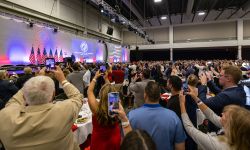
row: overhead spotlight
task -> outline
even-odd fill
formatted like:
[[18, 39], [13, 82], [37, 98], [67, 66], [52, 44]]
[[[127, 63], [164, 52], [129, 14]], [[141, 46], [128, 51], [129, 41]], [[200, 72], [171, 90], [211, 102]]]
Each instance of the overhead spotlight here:
[[201, 11], [197, 14], [200, 16], [207, 14], [203, 11]]
[[115, 5], [115, 7], [117, 14], [120, 14], [120, 9], [119, 5]]
[[34, 24], [33, 22], [30, 22], [29, 25], [30, 28], [32, 28]]
[[163, 16], [162, 15], [161, 20], [166, 20], [167, 18], [167, 16]]
[[159, 3], [163, 0], [154, 0], [155, 3]]

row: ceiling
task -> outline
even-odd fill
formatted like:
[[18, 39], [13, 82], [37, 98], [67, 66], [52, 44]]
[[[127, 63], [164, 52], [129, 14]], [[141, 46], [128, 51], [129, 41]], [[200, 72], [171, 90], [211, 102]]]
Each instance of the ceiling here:
[[[163, 26], [167, 26], [171, 24], [178, 24], [191, 23], [211, 21], [225, 20], [229, 19], [244, 18], [250, 18], [250, 0], [163, 0], [159, 3], [155, 3], [154, 0], [106, 0], [104, 1], [117, 10], [120, 10], [120, 13], [135, 24], [141, 27]], [[206, 13], [203, 15], [199, 15], [197, 14], [202, 11]], [[162, 21], [161, 17], [166, 15], [167, 19], [163, 20]]]

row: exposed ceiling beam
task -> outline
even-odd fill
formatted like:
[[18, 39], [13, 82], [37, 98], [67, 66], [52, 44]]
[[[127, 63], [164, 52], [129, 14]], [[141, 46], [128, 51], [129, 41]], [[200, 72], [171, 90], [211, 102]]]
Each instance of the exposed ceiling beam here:
[[129, 0], [122, 0], [123, 3], [129, 8], [130, 8], [130, 9], [138, 19], [141, 25], [142, 23], [143, 25], [144, 20], [140, 13], [138, 11], [134, 6], [133, 4], [132, 6], [132, 3], [130, 7], [130, 2]]
[[207, 12], [204, 18], [203, 19], [204, 22], [205, 20], [209, 14], [210, 12], [214, 7], [217, 3], [218, 0], [213, 0], [213, 3], [212, 3], [207, 11]]
[[183, 0], [179, 1], [181, 2], [181, 25], [183, 21], [183, 13], [184, 5], [183, 7], [184, 3]]
[[222, 14], [225, 10], [234, 0], [231, 0], [230, 2], [225, 5], [224, 6], [222, 10], [219, 14], [219, 16], [218, 14], [214, 20], [217, 20]]
[[193, 16], [192, 21], [193, 22], [198, 9], [200, 4], [201, 0], [198, 0], [197, 4], [195, 8]]
[[229, 19], [241, 9], [246, 3], [247, 2], [249, 1], [247, 0], [245, 0], [233, 13], [229, 16], [226, 18]]
[[160, 19], [160, 15], [162, 15], [161, 7], [157, 6], [157, 18], [160, 25], [161, 27], [162, 24]]
[[151, 27], [152, 25], [152, 24], [149, 19], [147, 21], [150, 25]]
[[237, 8], [231, 15], [226, 18], [229, 19], [241, 9], [239, 8]]
[[244, 13], [240, 18], [242, 18], [247, 15], [250, 11], [248, 11]]
[[244, 4], [246, 5], [242, 6], [242, 8], [244, 11], [248, 11], [250, 7], [250, 1], [246, 1], [248, 2]]
[[157, 19], [161, 27], [162, 24], [159, 18], [159, 16], [157, 16]]
[[169, 20], [170, 25], [172, 25], [172, 21], [170, 11], [169, 0], [166, 1], [167, 5], [167, 12]]
[[192, 11], [194, 3], [194, 0], [188, 0], [186, 12], [186, 14], [189, 18], [192, 14]]

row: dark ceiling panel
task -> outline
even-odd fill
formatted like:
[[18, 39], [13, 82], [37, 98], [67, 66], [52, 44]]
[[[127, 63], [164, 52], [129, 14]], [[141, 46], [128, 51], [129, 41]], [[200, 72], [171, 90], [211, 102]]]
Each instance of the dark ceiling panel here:
[[[187, 9], [188, 0], [162, 0], [162, 2], [158, 3], [154, 3], [154, 0], [126, 0], [127, 1], [133, 5], [134, 7], [145, 20], [156, 17], [159, 18], [164, 15], [168, 15], [168, 19], [177, 15], [181, 15], [180, 19], [180, 23], [182, 23], [182, 19], [184, 14], [186, 13]], [[192, 20], [194, 20], [196, 13], [200, 11], [204, 11], [207, 12], [207, 13], [202, 20], [205, 21], [210, 11], [215, 10], [220, 11], [219, 15], [214, 17], [216, 21], [218, 19], [223, 12], [227, 9], [234, 9], [233, 14], [228, 15], [228, 19], [236, 13], [237, 13], [240, 8], [245, 6], [244, 5], [248, 0], [194, 0], [194, 2], [192, 10], [193, 15], [191, 19]], [[121, 14], [127, 18], [127, 19], [138, 20], [138, 19], [132, 10], [131, 12], [129, 6], [125, 5], [123, 1], [125, 0], [104, 0], [106, 2], [114, 8], [117, 4], [120, 8]], [[161, 20], [158, 19], [159, 24], [161, 24]], [[170, 24], [171, 24], [172, 20], [169, 20]]]

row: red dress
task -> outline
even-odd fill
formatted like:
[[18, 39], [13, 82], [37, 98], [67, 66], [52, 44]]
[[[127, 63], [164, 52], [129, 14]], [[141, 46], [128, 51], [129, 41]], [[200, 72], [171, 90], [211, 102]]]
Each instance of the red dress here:
[[113, 125], [105, 126], [100, 125], [97, 120], [96, 116], [93, 116], [92, 119], [93, 129], [91, 139], [91, 144], [90, 149], [93, 150], [119, 150], [120, 148], [121, 141], [120, 128], [118, 122]]

